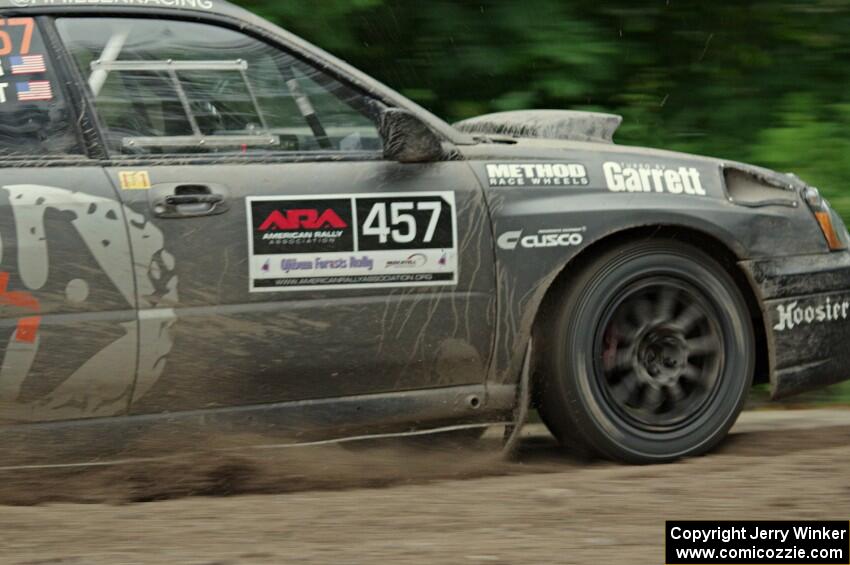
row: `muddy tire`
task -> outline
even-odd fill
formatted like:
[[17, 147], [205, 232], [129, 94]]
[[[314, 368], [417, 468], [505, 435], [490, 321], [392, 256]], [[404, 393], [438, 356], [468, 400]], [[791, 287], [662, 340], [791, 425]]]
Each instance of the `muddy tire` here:
[[753, 325], [744, 299], [732, 278], [717, 261], [696, 248], [675, 241], [649, 240], [610, 249], [569, 280], [566, 291], [544, 324], [543, 376], [539, 392], [541, 417], [562, 444], [578, 444], [611, 459], [634, 463], [660, 463], [703, 453], [715, 446], [727, 433], [739, 415], [752, 382], [755, 362]]

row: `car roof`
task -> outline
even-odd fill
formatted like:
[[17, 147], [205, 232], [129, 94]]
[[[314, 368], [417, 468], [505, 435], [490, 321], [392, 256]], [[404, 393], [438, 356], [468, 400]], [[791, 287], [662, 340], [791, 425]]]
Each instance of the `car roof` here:
[[225, 0], [0, 0], [0, 10], [31, 11], [46, 11], [44, 9], [64, 11], [74, 11], [78, 8], [98, 8], [111, 11], [147, 9], [153, 11], [179, 10], [192, 11], [227, 16], [239, 16], [244, 17], [249, 12]]

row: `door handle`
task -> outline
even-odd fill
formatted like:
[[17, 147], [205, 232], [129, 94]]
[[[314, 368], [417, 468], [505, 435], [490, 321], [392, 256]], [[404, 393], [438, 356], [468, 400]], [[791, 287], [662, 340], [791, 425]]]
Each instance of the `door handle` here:
[[150, 194], [153, 212], [157, 217], [167, 219], [193, 218], [223, 214], [229, 211], [228, 192], [224, 186], [215, 184], [163, 184], [154, 187]]
[[225, 198], [221, 195], [215, 194], [202, 194], [198, 195], [184, 194], [177, 194], [179, 195], [168, 196], [165, 200], [166, 204], [173, 206], [200, 204], [219, 204], [223, 202]]

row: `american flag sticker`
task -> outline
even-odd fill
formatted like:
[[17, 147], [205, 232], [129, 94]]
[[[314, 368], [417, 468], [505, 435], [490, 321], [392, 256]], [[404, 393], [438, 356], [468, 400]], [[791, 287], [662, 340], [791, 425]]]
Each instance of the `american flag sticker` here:
[[28, 82], [20, 82], [16, 85], [18, 101], [48, 101], [53, 99], [52, 87], [49, 81], [30, 81]]
[[46, 67], [44, 55], [31, 55], [29, 56], [15, 56], [8, 58], [11, 66], [11, 73], [14, 75], [27, 74], [42, 73], [46, 72]]

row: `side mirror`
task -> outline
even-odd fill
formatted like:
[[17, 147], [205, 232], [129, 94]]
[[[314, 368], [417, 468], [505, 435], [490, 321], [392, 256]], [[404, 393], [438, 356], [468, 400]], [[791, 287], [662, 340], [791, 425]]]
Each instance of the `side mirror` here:
[[380, 132], [384, 147], [383, 151], [385, 159], [403, 163], [422, 163], [438, 161], [444, 159], [444, 152], [441, 140], [425, 123], [413, 114], [405, 110], [396, 108], [387, 108], [381, 113]]

